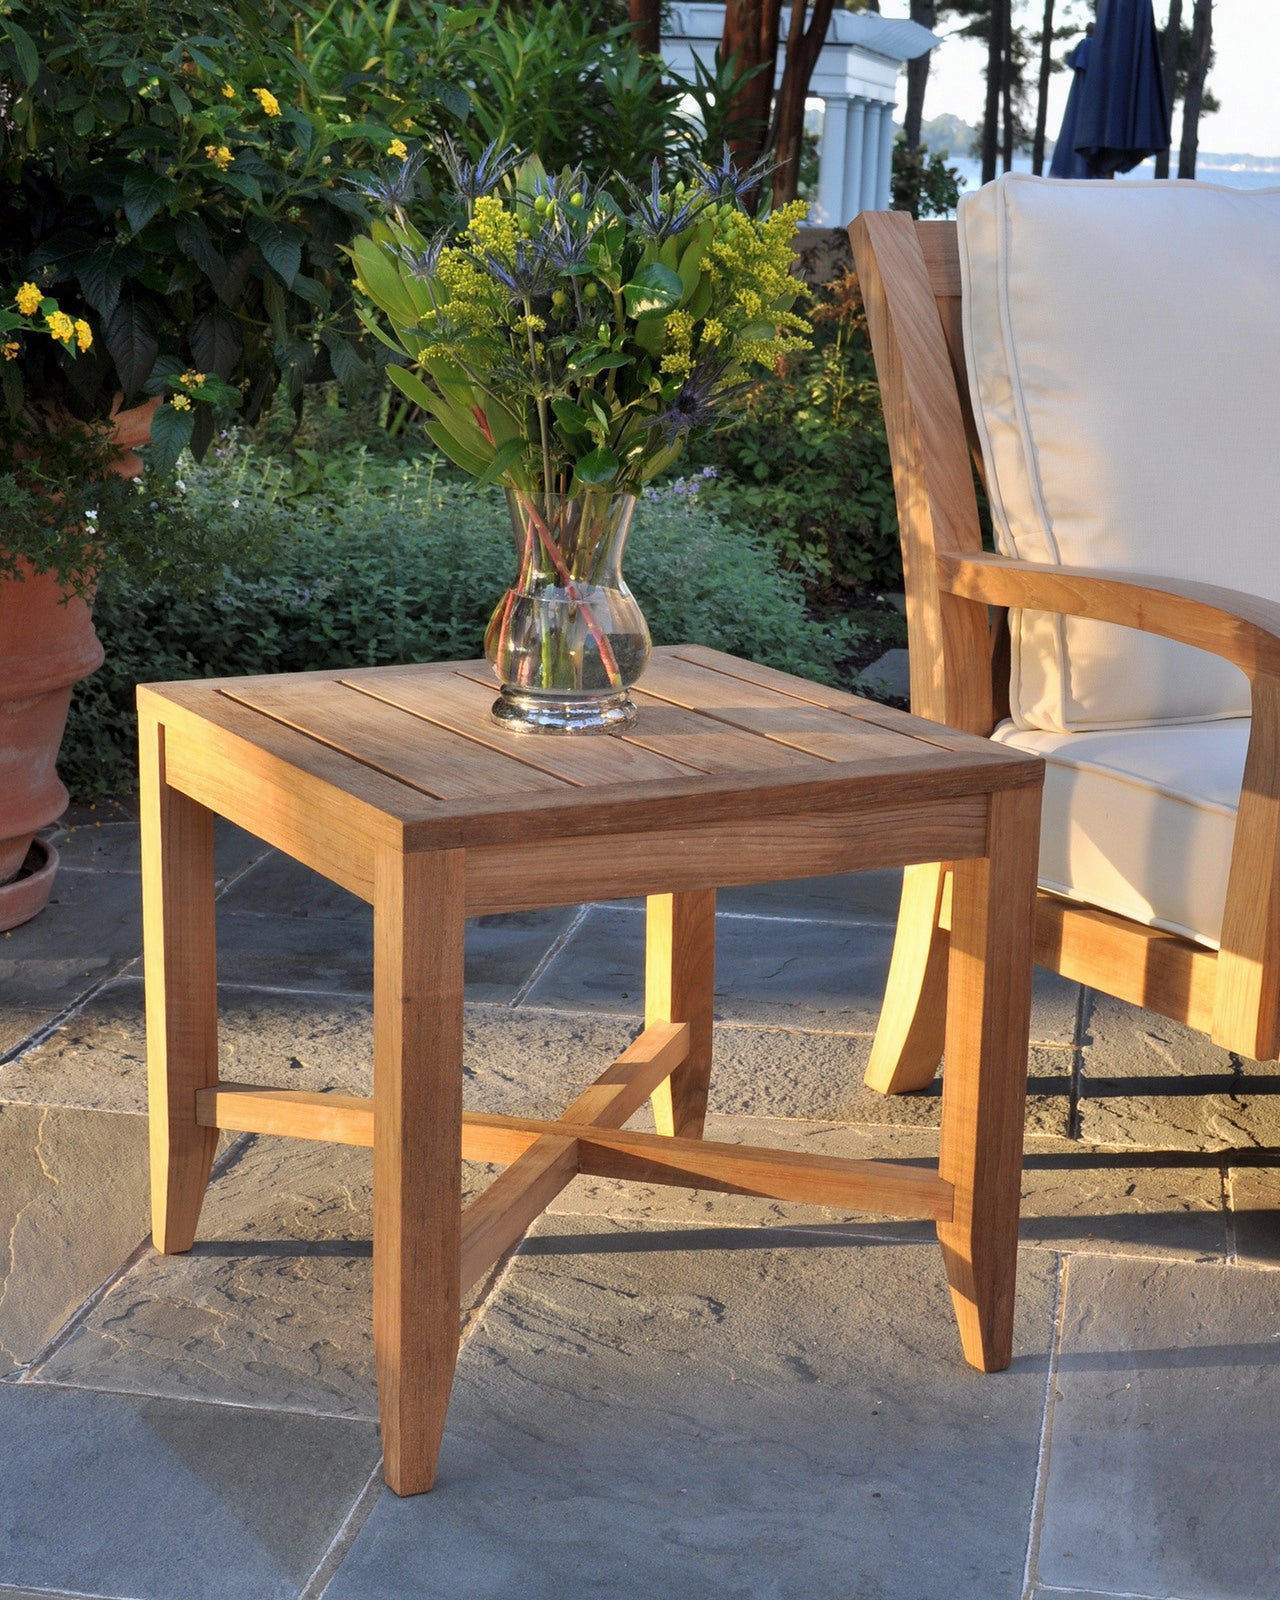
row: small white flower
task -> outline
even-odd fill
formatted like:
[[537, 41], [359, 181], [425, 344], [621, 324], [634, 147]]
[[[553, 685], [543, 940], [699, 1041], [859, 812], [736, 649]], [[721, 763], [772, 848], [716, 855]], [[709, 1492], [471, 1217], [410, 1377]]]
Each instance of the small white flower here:
[[184, 480], [179, 479], [175, 481], [175, 488], [181, 493], [186, 493], [186, 486]]
[[95, 509], [90, 509], [85, 512], [86, 519], [92, 521], [96, 521], [98, 516], [98, 511]]
[[233, 499], [231, 503], [232, 507], [238, 509], [240, 506], [240, 500], [237, 498]]

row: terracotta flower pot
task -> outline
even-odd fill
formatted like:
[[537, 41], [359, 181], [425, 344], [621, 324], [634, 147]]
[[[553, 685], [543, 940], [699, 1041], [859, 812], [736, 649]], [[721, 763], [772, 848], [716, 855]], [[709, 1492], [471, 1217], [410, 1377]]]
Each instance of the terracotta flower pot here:
[[[101, 665], [104, 653], [94, 630], [88, 603], [82, 598], [68, 597], [52, 574], [37, 574], [20, 560], [21, 578], [0, 581], [0, 931], [32, 917], [43, 907], [53, 880], [47, 851], [28, 860], [35, 833], [60, 817], [70, 798], [55, 769], [74, 685]], [[112, 415], [120, 455], [114, 469], [128, 478], [142, 470], [134, 448], [146, 442], [158, 400]]]

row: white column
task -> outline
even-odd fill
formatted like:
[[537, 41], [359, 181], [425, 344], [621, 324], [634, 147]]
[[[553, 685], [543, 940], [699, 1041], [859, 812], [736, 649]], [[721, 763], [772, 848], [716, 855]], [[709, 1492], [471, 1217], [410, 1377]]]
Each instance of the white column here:
[[879, 171], [879, 182], [877, 198], [877, 209], [886, 210], [890, 208], [892, 200], [892, 154], [894, 137], [893, 114], [894, 106], [885, 102], [881, 108]]
[[877, 208], [879, 194], [880, 130], [882, 114], [885, 108], [883, 102], [871, 101], [867, 106], [862, 151], [861, 202], [863, 207], [869, 209]]
[[864, 208], [862, 178], [865, 124], [867, 104], [865, 97], [857, 96], [849, 103], [843, 180], [844, 186], [841, 216], [844, 223], [850, 221]]
[[844, 226], [851, 219], [843, 214], [849, 114], [848, 98], [831, 96], [825, 99], [819, 149], [818, 190], [816, 203], [810, 224], [833, 228]]

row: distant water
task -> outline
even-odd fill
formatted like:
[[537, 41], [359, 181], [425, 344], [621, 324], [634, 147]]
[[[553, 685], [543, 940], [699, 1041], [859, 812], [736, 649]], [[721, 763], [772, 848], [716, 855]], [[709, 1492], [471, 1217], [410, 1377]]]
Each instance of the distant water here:
[[[1220, 154], [1201, 152], [1197, 162], [1197, 180], [1240, 189], [1280, 188], [1280, 157], [1258, 157], [1248, 154]], [[981, 162], [971, 157], [947, 156], [947, 164], [959, 170], [961, 193], [976, 188], [980, 185]], [[1122, 177], [1126, 179], [1154, 180], [1154, 159], [1150, 159]], [[1014, 159], [1014, 171], [1031, 171], [1030, 155], [1019, 155]]]

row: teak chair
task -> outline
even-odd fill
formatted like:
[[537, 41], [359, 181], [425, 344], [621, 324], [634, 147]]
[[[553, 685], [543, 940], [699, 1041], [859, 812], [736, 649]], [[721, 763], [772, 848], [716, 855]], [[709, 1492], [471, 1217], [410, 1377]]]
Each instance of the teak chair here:
[[[1280, 435], [1276, 435], [1280, 191], [1243, 197], [1191, 184], [1077, 184], [1006, 178], [962, 204], [959, 222], [915, 222], [905, 213], [863, 213], [848, 228], [879, 374], [898, 498], [915, 713], [974, 733], [993, 734], [1049, 757], [1034, 961], [1069, 978], [1206, 1032], [1219, 1046], [1268, 1061], [1280, 1045]], [[886, 1003], [867, 1075], [885, 1093], [924, 1088], [943, 1049], [949, 876], [946, 863], [907, 867]], [[1045, 638], [1074, 671], [1069, 651], [1084, 638], [1080, 681], [1116, 650], [1123, 695], [1151, 696], [1155, 714], [1145, 720], [1132, 708], [1056, 731], [1019, 730], [1009, 718], [1011, 657], [1024, 691]], [[1096, 568], [1067, 528], [1095, 485], [1105, 502], [1127, 506], [1119, 534], [1105, 521], [1092, 528], [1105, 548]], [[1018, 487], [1009, 474], [1030, 473], [1032, 493], [1024, 498], [1048, 531], [1050, 555], [1066, 543], [1074, 560], [1012, 552], [1026, 549]], [[1158, 902], [1168, 888], [1141, 882], [1144, 871], [1209, 904], [1198, 928]], [[1002, 554], [983, 550], [973, 464], [990, 494]], [[1185, 342], [1184, 385], [1170, 394], [1159, 317], [1171, 317], [1165, 337]], [[1129, 489], [1116, 481], [1151, 466], [1178, 481]], [[1132, 412], [1131, 378], [1147, 383], [1149, 434]], [[1128, 649], [1171, 651], [1127, 631], [1182, 642], [1169, 655], [1130, 661]], [[1157, 498], [1156, 537], [1128, 539]], [[1214, 515], [1187, 501], [1213, 477]], [[1150, 807], [1150, 834], [1134, 827], [1128, 804]], [[1105, 880], [1103, 904], [1067, 877]], [[1205, 655], [1234, 664], [1248, 679], [1227, 678]], [[1059, 381], [1045, 352], [1060, 349], [1068, 377]], [[1143, 792], [1144, 773], [1157, 766], [1158, 796]], [[1089, 302], [1108, 325], [1099, 332], [1080, 309]], [[1215, 587], [1187, 575], [1202, 572], [1235, 587]], [[1173, 836], [1162, 842], [1161, 819], [1173, 816]], [[1252, 414], [1266, 417], [1266, 434], [1252, 430]]]

